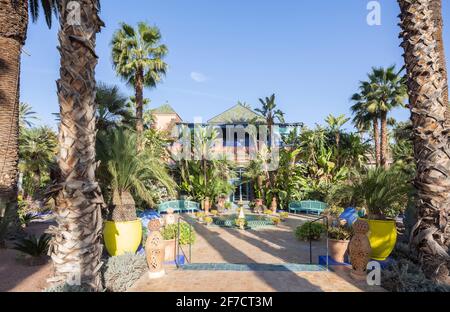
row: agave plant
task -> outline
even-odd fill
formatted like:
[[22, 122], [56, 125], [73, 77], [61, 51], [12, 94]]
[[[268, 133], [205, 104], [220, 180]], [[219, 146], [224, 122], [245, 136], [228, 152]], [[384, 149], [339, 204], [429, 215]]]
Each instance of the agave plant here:
[[33, 257], [38, 258], [47, 255], [50, 236], [44, 233], [39, 237], [32, 235], [21, 239], [14, 245], [13, 249], [17, 250], [23, 253]]

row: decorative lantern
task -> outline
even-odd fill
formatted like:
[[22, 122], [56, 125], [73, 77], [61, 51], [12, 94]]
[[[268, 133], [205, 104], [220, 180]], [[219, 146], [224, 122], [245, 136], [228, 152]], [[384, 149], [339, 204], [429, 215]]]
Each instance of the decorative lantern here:
[[350, 273], [351, 277], [357, 280], [366, 280], [367, 272], [366, 273], [368, 263], [370, 258], [371, 248], [370, 242], [367, 236], [369, 229], [369, 225], [365, 220], [360, 219], [353, 223], [354, 234], [349, 244], [349, 253], [350, 261], [352, 265], [352, 269]]
[[163, 238], [159, 230], [161, 226], [161, 223], [159, 219], [153, 219], [148, 223], [149, 234], [146, 242], [145, 249], [147, 262], [149, 269], [149, 278], [153, 279], [155, 278], [159, 278], [165, 275], [165, 271], [163, 263], [165, 256], [165, 246]]

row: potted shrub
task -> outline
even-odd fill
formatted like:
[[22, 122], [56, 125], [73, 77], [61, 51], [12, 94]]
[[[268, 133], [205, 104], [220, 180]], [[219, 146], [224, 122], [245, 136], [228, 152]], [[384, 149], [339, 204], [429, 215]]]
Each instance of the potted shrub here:
[[289, 217], [289, 213], [287, 212], [280, 212], [279, 215], [281, 221], [284, 221]]
[[302, 225], [297, 227], [295, 232], [295, 236], [296, 236], [298, 240], [304, 241], [315, 240], [320, 240], [320, 239], [322, 235], [325, 231], [325, 226], [321, 223], [315, 223], [307, 222]]
[[[161, 233], [164, 239], [165, 243], [165, 261], [174, 261], [176, 256], [176, 240], [178, 236], [178, 224], [173, 224], [164, 227], [161, 229]], [[179, 235], [180, 239], [179, 241], [180, 245], [184, 245], [193, 244], [195, 241], [195, 233], [190, 227], [188, 223], [182, 222], [180, 225], [180, 233]]]
[[213, 218], [208, 216], [204, 218], [204, 221], [208, 227], [209, 226], [213, 223]]
[[368, 211], [367, 221], [369, 225], [369, 239], [372, 249], [371, 258], [376, 260], [383, 261], [390, 255], [395, 246], [397, 238], [397, 232], [395, 219], [401, 211], [405, 208], [408, 201], [408, 195], [411, 188], [408, 182], [408, 177], [401, 171], [394, 169], [387, 169], [380, 168], [370, 170], [355, 183], [354, 188], [354, 197], [360, 200]]
[[243, 218], [238, 218], [236, 219], [235, 220], [235, 225], [240, 228], [238, 229], [244, 230], [247, 225], [247, 220]]
[[225, 202], [225, 206], [224, 204], [225, 210], [231, 210], [232, 206], [232, 203], [230, 202]]
[[201, 211], [195, 213], [195, 217], [197, 218], [198, 222], [203, 223], [205, 217], [205, 213]]
[[352, 234], [351, 229], [346, 226], [338, 226], [334, 227], [329, 227], [328, 229], [329, 247], [330, 257], [337, 262], [341, 263], [345, 263], [345, 257]]
[[277, 226], [279, 225], [281, 221], [280, 218], [276, 217], [274, 217], [271, 219], [274, 225]]
[[164, 165], [151, 153], [144, 151], [138, 152], [136, 146], [136, 134], [124, 129], [116, 129], [110, 132], [99, 135], [97, 145], [97, 155], [101, 162], [98, 175], [104, 190], [103, 194], [108, 194], [109, 203], [107, 220], [104, 224], [103, 235], [106, 249], [111, 256], [116, 256], [128, 253], [136, 253], [142, 239], [142, 228], [141, 221], [137, 218], [135, 202], [133, 195], [145, 202], [152, 205], [153, 201], [150, 189], [151, 183], [145, 183], [157, 176], [159, 181], [173, 194], [174, 182], [164, 169]]

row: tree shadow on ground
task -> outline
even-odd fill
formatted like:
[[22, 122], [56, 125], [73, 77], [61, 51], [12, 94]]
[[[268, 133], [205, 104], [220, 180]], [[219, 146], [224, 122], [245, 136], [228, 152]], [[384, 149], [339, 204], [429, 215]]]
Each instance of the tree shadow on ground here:
[[[208, 244], [218, 252], [227, 263], [257, 263], [245, 253], [232, 245], [224, 239], [219, 234], [200, 224], [188, 218], [183, 218], [184, 220], [192, 225], [196, 233], [201, 236]], [[290, 271], [277, 272], [259, 271], [254, 271], [254, 274], [262, 281], [277, 291], [288, 291], [293, 288], [298, 289], [304, 289], [308, 291], [323, 291], [322, 288], [312, 284], [306, 279], [299, 276], [294, 272]]]

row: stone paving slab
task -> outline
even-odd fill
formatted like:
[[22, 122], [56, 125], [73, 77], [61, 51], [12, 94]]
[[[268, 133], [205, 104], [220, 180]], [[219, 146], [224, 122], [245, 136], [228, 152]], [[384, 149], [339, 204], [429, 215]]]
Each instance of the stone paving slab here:
[[336, 272], [299, 272], [249, 271], [187, 271], [183, 270], [169, 269], [164, 277], [152, 280], [145, 275], [131, 288], [127, 291], [134, 292], [246, 292], [363, 292], [371, 291], [376, 292], [384, 291], [381, 287], [369, 286], [367, 284], [353, 281], [348, 276], [348, 270]]

